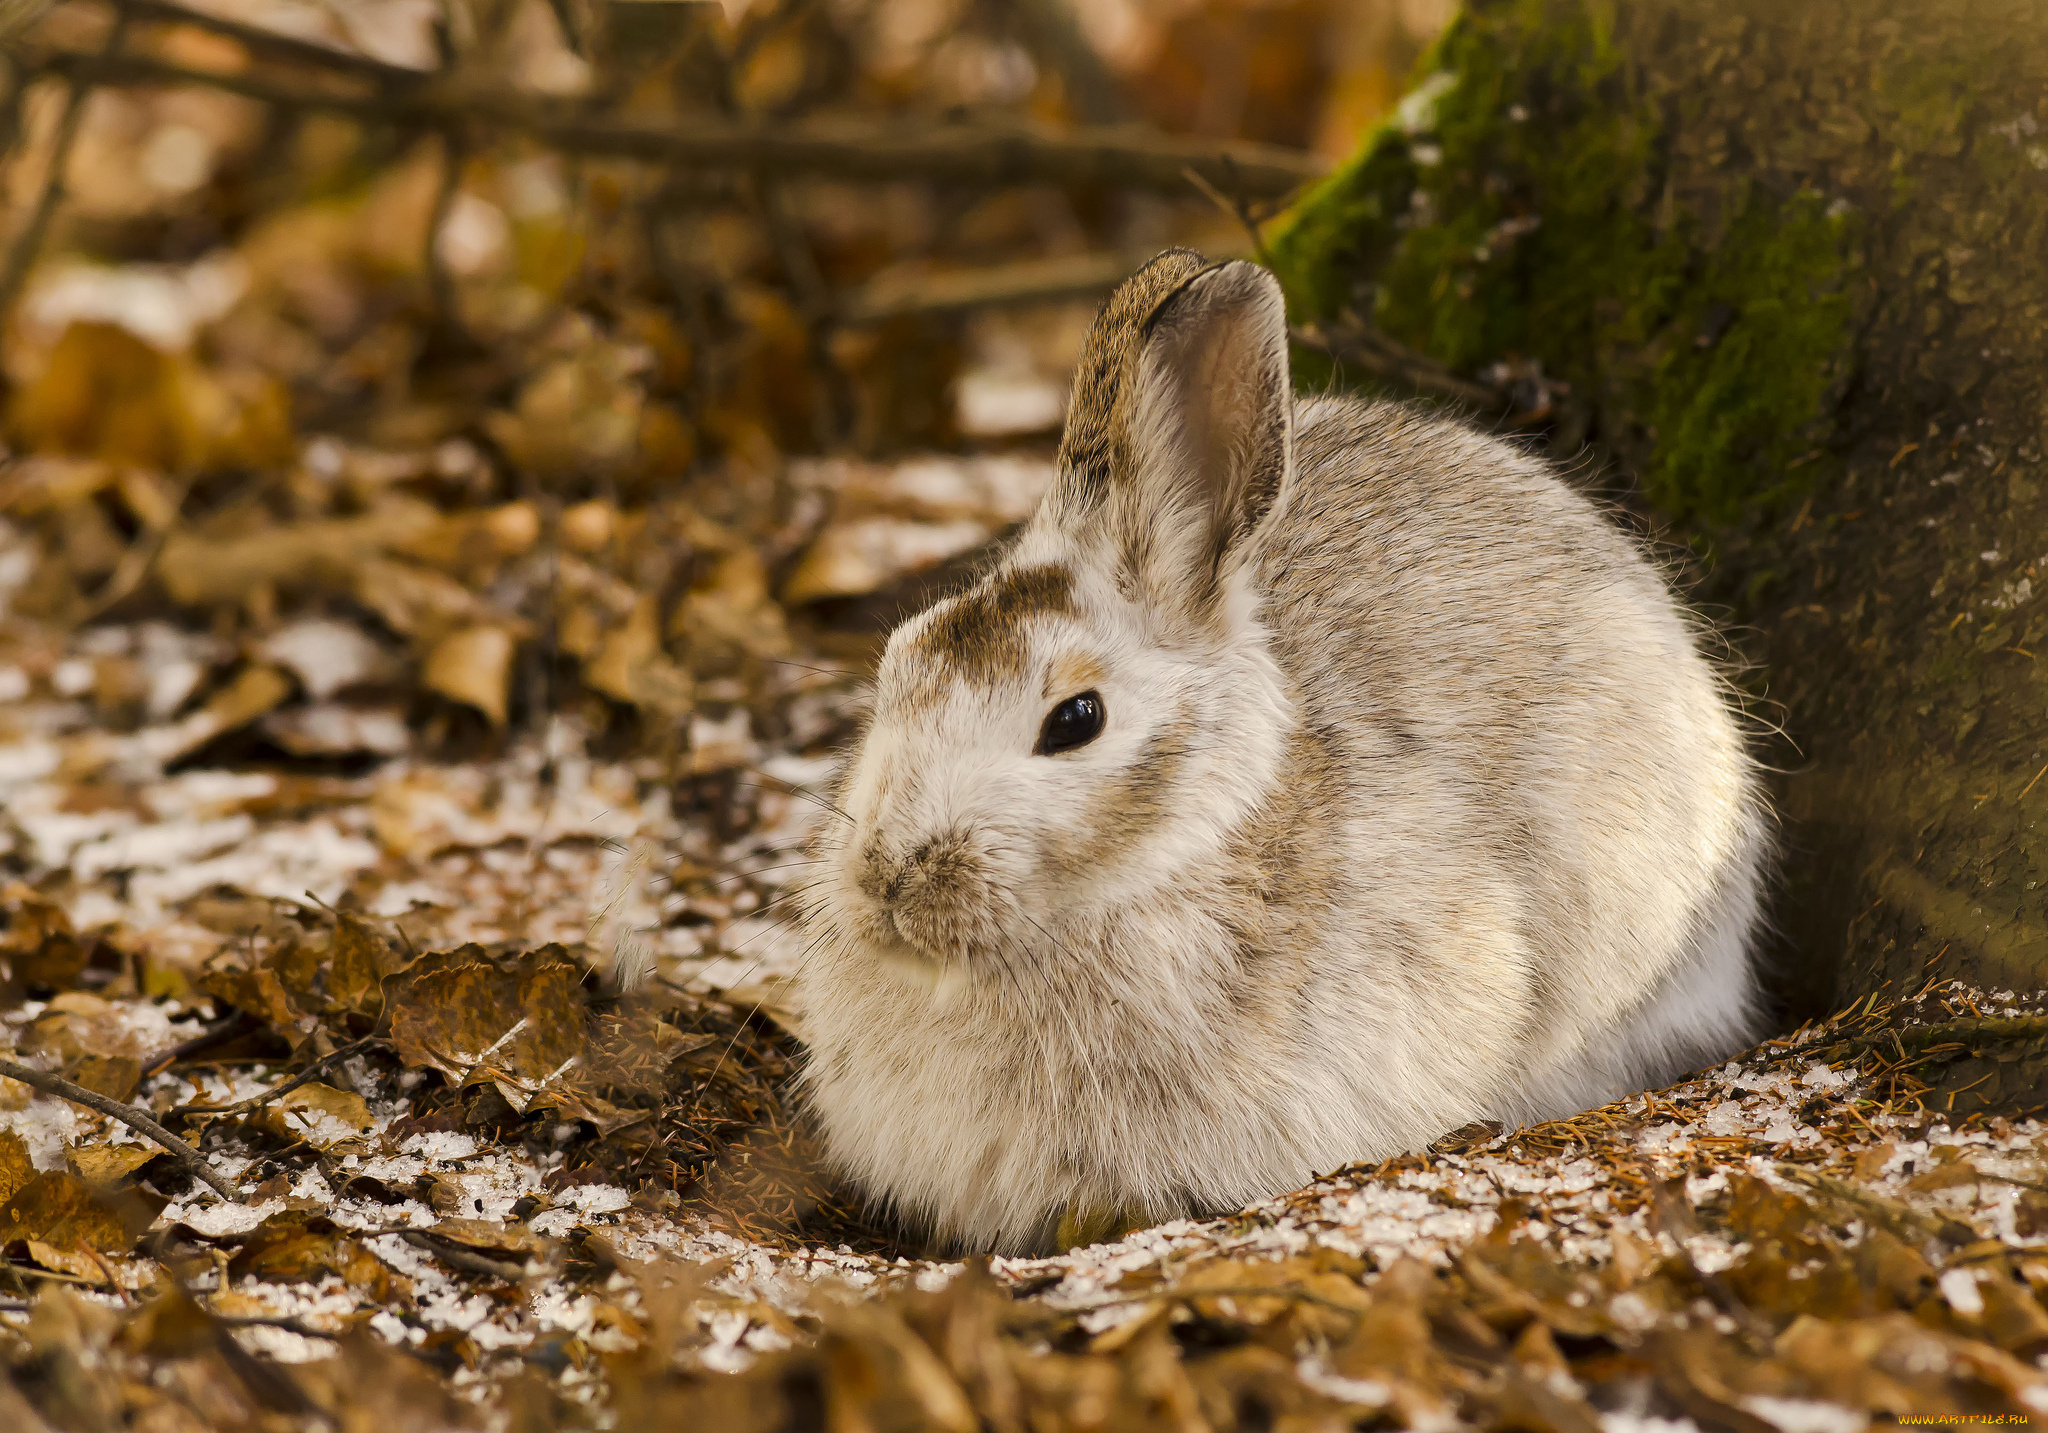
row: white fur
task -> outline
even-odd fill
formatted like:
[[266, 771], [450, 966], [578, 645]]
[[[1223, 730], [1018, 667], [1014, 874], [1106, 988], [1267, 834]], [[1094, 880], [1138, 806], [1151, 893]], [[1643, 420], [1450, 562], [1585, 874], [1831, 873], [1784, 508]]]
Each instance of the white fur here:
[[[963, 1247], [1012, 1251], [1045, 1248], [1064, 1209], [1116, 1210], [1151, 1219], [1239, 1207], [1344, 1164], [1407, 1151], [1478, 1117], [1517, 1123], [1568, 1114], [1729, 1053], [1748, 1039], [1754, 1002], [1751, 948], [1769, 829], [1738, 718], [1680, 607], [1634, 547], [1542, 465], [1496, 441], [1394, 406], [1315, 398], [1294, 403], [1282, 496], [1249, 538], [1226, 555], [1206, 626], [1187, 619], [1200, 600], [1119, 569], [1118, 524], [1185, 522], [1179, 467], [1132, 475], [1115, 502], [1084, 511], [1057, 491], [1005, 556], [996, 576], [1054, 564], [1073, 574], [1072, 611], [1028, 617], [1020, 666], [990, 684], [932, 668], [924, 642], [949, 602], [898, 629], [879, 668], [874, 723], [850, 758], [805, 918], [815, 946], [798, 979], [812, 1051], [806, 1084], [835, 1162], [905, 1219]], [[1032, 755], [1056, 668], [1080, 657], [1094, 663], [1110, 720], [1098, 741], [1058, 756]], [[942, 916], [897, 919], [871, 889], [879, 869], [929, 881]], [[1154, 817], [1129, 796], [1132, 768], [1151, 743], [1180, 740]], [[926, 875], [911, 852], [950, 833], [970, 875]], [[1171, 409], [1139, 404], [1140, 452], [1174, 453]], [[1161, 548], [1183, 562], [1196, 545], [1174, 539]], [[1128, 834], [1082, 858], [1103, 829]]]

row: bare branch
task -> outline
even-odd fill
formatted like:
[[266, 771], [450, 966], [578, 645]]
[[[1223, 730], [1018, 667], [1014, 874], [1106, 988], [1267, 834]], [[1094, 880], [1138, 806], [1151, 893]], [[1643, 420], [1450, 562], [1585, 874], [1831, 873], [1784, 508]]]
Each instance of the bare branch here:
[[1216, 185], [1254, 198], [1282, 195], [1323, 174], [1325, 165], [1312, 154], [1272, 146], [1183, 139], [1136, 127], [1092, 127], [1060, 131], [1025, 121], [879, 125], [847, 119], [772, 126], [704, 118], [656, 123], [587, 116], [564, 104], [504, 91], [457, 92], [431, 81], [394, 94], [346, 95], [244, 75], [198, 71], [146, 55], [96, 56], [57, 50], [33, 58], [34, 67], [93, 84], [163, 84], [211, 87], [275, 105], [348, 114], [365, 121], [444, 128], [482, 122], [521, 132], [567, 152], [669, 165], [754, 170], [872, 183], [914, 178], [987, 187], [1027, 183], [1095, 184], [1168, 193], [1185, 190], [1189, 169]]
[[1497, 388], [1458, 376], [1446, 367], [1361, 325], [1349, 325], [1340, 333], [1333, 333], [1315, 324], [1294, 326], [1290, 334], [1297, 344], [1322, 352], [1341, 363], [1352, 364], [1381, 379], [1424, 395], [1467, 403], [1489, 412], [1503, 408], [1507, 396]]
[[213, 1171], [203, 1155], [197, 1149], [159, 1124], [149, 1113], [133, 1105], [124, 1104], [54, 1074], [38, 1071], [10, 1060], [0, 1059], [0, 1074], [45, 1092], [85, 1106], [122, 1122], [161, 1146], [188, 1172], [231, 1203], [241, 1202], [234, 1190]]
[[173, 1106], [172, 1113], [183, 1116], [195, 1115], [222, 1116], [242, 1114], [266, 1104], [313, 1080], [334, 1064], [373, 1045], [384, 1043], [380, 1036], [368, 1036], [341, 1047], [318, 1059], [296, 1075], [254, 1096], [226, 1106], [187, 1104]]
[[1151, 254], [1109, 253], [1059, 257], [949, 273], [885, 276], [843, 296], [838, 317], [846, 325], [872, 324], [903, 315], [928, 315], [1092, 297], [1110, 290], [1149, 259]]

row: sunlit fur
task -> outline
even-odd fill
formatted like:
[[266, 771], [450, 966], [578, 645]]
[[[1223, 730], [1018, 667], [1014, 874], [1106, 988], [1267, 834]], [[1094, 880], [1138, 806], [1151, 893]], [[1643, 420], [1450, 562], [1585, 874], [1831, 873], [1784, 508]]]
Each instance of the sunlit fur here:
[[[1753, 1022], [1750, 958], [1769, 828], [1737, 717], [1687, 618], [1635, 547], [1541, 462], [1450, 422], [1396, 405], [1288, 395], [1277, 287], [1262, 276], [1196, 299], [1255, 324], [1254, 359], [1280, 345], [1279, 386], [1261, 398], [1292, 419], [1277, 503], [1206, 573], [1173, 402], [1137, 328], [1120, 395], [1075, 391], [1077, 412], [1115, 410], [1136, 469], [1109, 474], [1105, 499], [1067, 471], [958, 621], [958, 598], [903, 624], [880, 662], [871, 723], [849, 758], [820, 840], [798, 991], [811, 1052], [806, 1085], [835, 1163], [899, 1216], [962, 1249], [1043, 1250], [1066, 1208], [1124, 1211], [1148, 1219], [1232, 1209], [1342, 1165], [1410, 1150], [1478, 1118], [1518, 1123], [1575, 1112], [1740, 1048]], [[1057, 756], [1032, 755], [1046, 713], [1085, 688], [1101, 692], [1108, 723], [1097, 741]]]

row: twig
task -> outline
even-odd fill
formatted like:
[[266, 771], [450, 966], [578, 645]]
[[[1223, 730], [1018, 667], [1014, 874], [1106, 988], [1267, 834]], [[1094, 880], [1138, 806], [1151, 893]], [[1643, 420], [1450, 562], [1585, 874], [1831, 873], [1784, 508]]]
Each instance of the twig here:
[[876, 183], [912, 178], [997, 187], [1036, 182], [1099, 185], [1172, 194], [1185, 190], [1187, 169], [1253, 197], [1277, 197], [1323, 175], [1327, 166], [1313, 154], [1269, 145], [1185, 139], [1138, 128], [1088, 127], [1061, 131], [1026, 121], [879, 125], [842, 120], [775, 126], [706, 118], [656, 123], [584, 116], [565, 105], [498, 90], [454, 95], [430, 86], [393, 94], [351, 96], [291, 86], [255, 76], [200, 71], [144, 55], [94, 56], [72, 51], [47, 51], [27, 58], [33, 68], [97, 84], [167, 84], [211, 87], [277, 106], [344, 113], [368, 122], [443, 128], [483, 121], [527, 134], [562, 151], [661, 164], [829, 177], [841, 181]]
[[1241, 195], [1233, 199], [1195, 170], [1186, 170], [1187, 180], [1226, 216], [1238, 223], [1248, 237], [1254, 254], [1261, 264], [1272, 267], [1271, 253], [1260, 230], [1258, 219], [1252, 214], [1250, 205]]
[[56, 1075], [35, 1070], [10, 1060], [0, 1059], [0, 1074], [114, 1118], [159, 1144], [194, 1177], [208, 1185], [224, 1199], [232, 1203], [241, 1203], [239, 1197], [228, 1184], [212, 1171], [205, 1158], [197, 1149], [167, 1129], [140, 1108], [117, 1101]]
[[1340, 362], [1359, 365], [1378, 378], [1401, 385], [1421, 394], [1468, 403], [1490, 412], [1505, 407], [1505, 396], [1499, 389], [1457, 376], [1447, 368], [1362, 325], [1348, 325], [1342, 333], [1332, 333], [1317, 324], [1293, 326], [1290, 334], [1297, 344], [1322, 352]]
[[[4, 266], [0, 266], [0, 323], [12, 309], [45, 236], [50, 223], [66, 192], [65, 175], [93, 83], [79, 73], [68, 76], [68, 92], [38, 197], [8, 253]], [[99, 57], [104, 63], [114, 61], [125, 38], [127, 21], [125, 15], [116, 20]], [[25, 74], [17, 81], [25, 88], [28, 78]]]
[[879, 279], [845, 295], [840, 302], [840, 323], [855, 327], [909, 314], [932, 315], [1089, 297], [1109, 291], [1153, 255], [1110, 253], [1041, 259], [953, 273]]
[[178, 1061], [217, 1045], [262, 1028], [262, 1022], [244, 1012], [237, 1011], [207, 1027], [201, 1033], [154, 1057], [143, 1066], [143, 1078], [154, 1076]]
[[1840, 1035], [1799, 1051], [1802, 1056], [1823, 1057], [1836, 1049], [1880, 1054], [1895, 1049], [1899, 1057], [1893, 1068], [1910, 1064], [1914, 1053], [1931, 1054], [1949, 1044], [1975, 1051], [1984, 1046], [2048, 1038], [2048, 1014], [1964, 1019], [1903, 1026], [1886, 1026], [1867, 1034]]
[[172, 1107], [171, 1113], [183, 1116], [196, 1115], [221, 1116], [240, 1114], [264, 1105], [310, 1082], [332, 1065], [375, 1044], [384, 1043], [381, 1037], [372, 1035], [343, 1046], [318, 1059], [296, 1075], [256, 1095], [226, 1106], [212, 1106], [200, 1104], [183, 1104]]
[[1780, 1165], [1777, 1172], [1784, 1178], [1842, 1206], [1846, 1206], [1898, 1236], [1923, 1239], [1932, 1238], [1955, 1248], [1978, 1241], [1978, 1232], [1957, 1219], [1931, 1216], [1854, 1184], [1793, 1165]]
[[405, 1242], [424, 1250], [452, 1267], [514, 1283], [521, 1281], [527, 1275], [524, 1266], [496, 1260], [435, 1240], [428, 1234], [415, 1230], [404, 1230], [398, 1236]]
[[270, 1327], [282, 1329], [306, 1337], [334, 1341], [344, 1337], [343, 1333], [318, 1329], [293, 1316], [239, 1315], [221, 1314], [207, 1310], [217, 1322], [229, 1328], [258, 1327]]

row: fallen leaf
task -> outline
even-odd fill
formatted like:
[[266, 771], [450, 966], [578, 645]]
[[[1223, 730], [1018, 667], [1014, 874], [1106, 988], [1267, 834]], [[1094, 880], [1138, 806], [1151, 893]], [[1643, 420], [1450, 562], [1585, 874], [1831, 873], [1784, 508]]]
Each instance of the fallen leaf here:
[[77, 936], [64, 909], [17, 881], [0, 893], [0, 921], [4, 921], [4, 932], [0, 932], [0, 984], [16, 998], [29, 987], [63, 990], [74, 984], [90, 960], [91, 944]]
[[35, 1176], [36, 1171], [26, 1145], [20, 1135], [11, 1130], [0, 1129], [0, 1201], [9, 1200]]
[[443, 1216], [427, 1232], [433, 1237], [477, 1249], [515, 1254], [536, 1258], [544, 1257], [554, 1246], [554, 1242], [519, 1224], [502, 1224], [470, 1218]]
[[440, 639], [428, 653], [420, 680], [430, 690], [482, 712], [494, 726], [504, 726], [507, 717], [515, 642], [512, 633], [501, 625], [493, 623], [461, 628]]
[[293, 680], [277, 668], [254, 664], [244, 669], [235, 680], [208, 700], [201, 709], [165, 727], [154, 728], [142, 734], [147, 751], [156, 760], [167, 765], [185, 757], [220, 736], [248, 725], [288, 700], [293, 692]]
[[410, 1284], [353, 1238], [334, 1230], [312, 1228], [303, 1215], [274, 1216], [248, 1236], [229, 1263], [230, 1274], [286, 1283], [316, 1283], [330, 1275], [381, 1303], [410, 1294]]
[[381, 558], [363, 562], [353, 571], [349, 592], [394, 630], [429, 646], [446, 636], [467, 627], [493, 622], [523, 634], [524, 627], [507, 621], [456, 579], [435, 570], [402, 560]]
[[124, 1252], [133, 1236], [120, 1218], [100, 1200], [91, 1186], [79, 1176], [64, 1172], [42, 1172], [35, 1175], [0, 1206], [0, 1251], [32, 1240], [64, 1252], [88, 1247], [103, 1252]]
[[659, 621], [653, 596], [641, 597], [626, 621], [599, 640], [595, 653], [584, 664], [585, 685], [622, 703], [644, 707], [669, 717], [679, 717], [690, 711], [695, 691], [690, 676], [669, 659], [661, 647]]
[[407, 967], [414, 957], [404, 954], [357, 917], [345, 913], [339, 916], [329, 948], [330, 968], [327, 983], [327, 997], [331, 1009], [361, 1015], [375, 1020], [383, 1009], [383, 980]]
[[339, 1156], [368, 1154], [376, 1124], [362, 1096], [314, 1081], [300, 1086], [258, 1109], [252, 1121], [287, 1142], [304, 1141], [318, 1150]]
[[73, 1146], [66, 1151], [71, 1170], [91, 1185], [102, 1188], [116, 1186], [125, 1182], [138, 1170], [163, 1155], [164, 1151], [154, 1144], [94, 1144]]
[[386, 980], [383, 992], [391, 1037], [406, 1065], [437, 1070], [456, 1083], [493, 1078], [529, 1095], [567, 1069], [582, 1051], [585, 1037], [584, 998], [579, 971], [557, 946], [498, 961], [473, 944], [455, 951], [430, 954], [405, 971]]
[[140, 1082], [142, 1065], [141, 1059], [128, 1055], [82, 1054], [66, 1062], [62, 1072], [65, 1077], [86, 1089], [124, 1103], [132, 1098]]
[[349, 590], [382, 553], [435, 529], [442, 519], [432, 505], [411, 497], [392, 495], [361, 517], [321, 520], [267, 529], [228, 539], [209, 539], [202, 531], [180, 530], [164, 541], [155, 569], [167, 593], [180, 605], [201, 606], [244, 601], [256, 588]]

